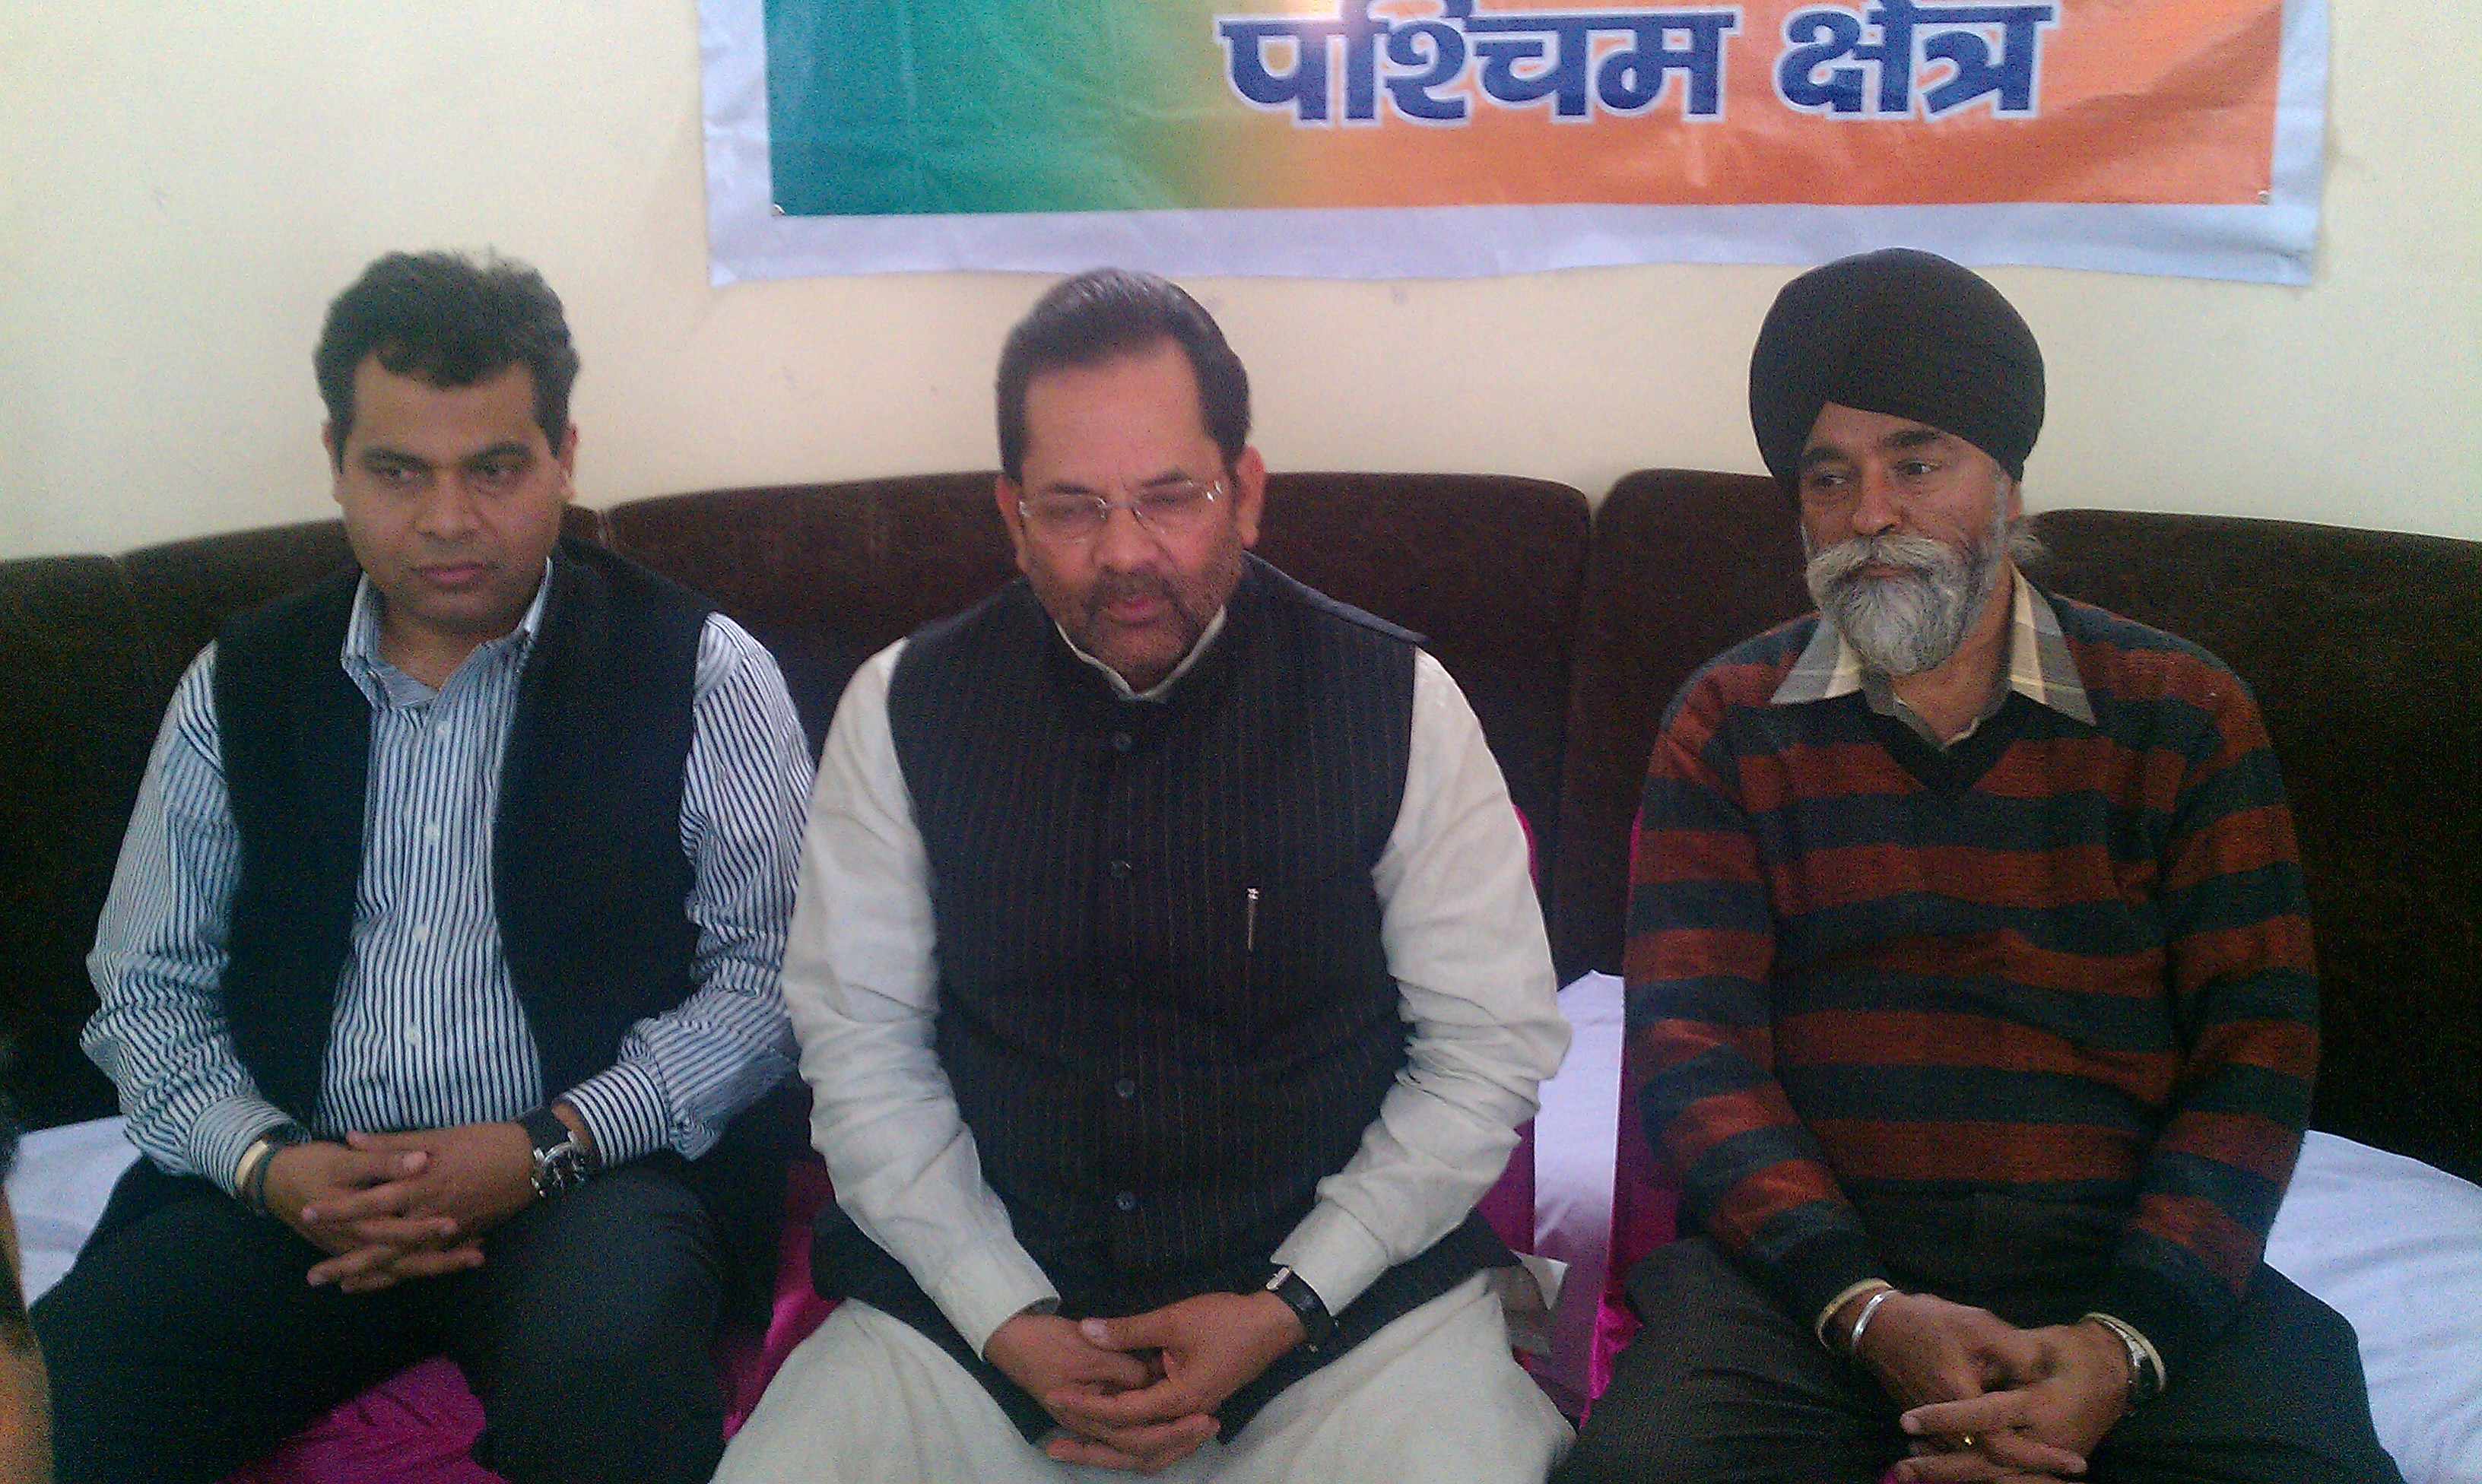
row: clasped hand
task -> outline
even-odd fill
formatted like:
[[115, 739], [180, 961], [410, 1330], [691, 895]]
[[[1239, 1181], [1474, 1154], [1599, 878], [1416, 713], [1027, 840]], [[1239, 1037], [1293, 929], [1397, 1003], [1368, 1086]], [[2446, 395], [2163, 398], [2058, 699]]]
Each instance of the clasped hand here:
[[1134, 1316], [1078, 1321], [1028, 1313], [1017, 1315], [992, 1332], [985, 1357], [1040, 1400], [1063, 1429], [1043, 1445], [1054, 1460], [1151, 1473], [1170, 1467], [1218, 1434], [1213, 1410], [1302, 1340], [1299, 1318], [1273, 1294], [1204, 1293]]
[[390, 1134], [349, 1133], [345, 1142], [315, 1141], [277, 1151], [267, 1167], [266, 1198], [269, 1211], [330, 1256], [308, 1270], [312, 1285], [334, 1284], [345, 1292], [376, 1291], [410, 1278], [436, 1276], [476, 1267], [484, 1261], [480, 1237], [533, 1201], [531, 1139], [517, 1123], [488, 1123]]
[[1891, 1478], [1911, 1484], [1938, 1481], [1997, 1481], [2001, 1484], [2031, 1484], [2082, 1475], [2093, 1447], [2126, 1411], [2126, 1355], [2117, 1337], [2092, 1323], [2021, 1330], [1987, 1312], [1918, 1293], [1890, 1298], [1872, 1319], [1860, 1358], [1904, 1411], [1900, 1425], [1916, 1440], [1914, 1455], [1900, 1464]]

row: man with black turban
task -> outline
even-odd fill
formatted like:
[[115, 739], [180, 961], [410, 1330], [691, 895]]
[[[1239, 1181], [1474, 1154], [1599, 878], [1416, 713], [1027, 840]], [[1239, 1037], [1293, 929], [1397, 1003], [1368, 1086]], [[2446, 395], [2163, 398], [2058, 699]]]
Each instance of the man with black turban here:
[[1834, 262], [1792, 282], [1768, 316], [1751, 365], [1751, 408], [1761, 453], [1798, 512], [1818, 612], [1740, 644], [1694, 675], [1672, 704], [1653, 755], [1636, 837], [1625, 974], [1648, 1121], [1684, 1175], [1684, 1238], [1629, 1275], [1645, 1324], [1558, 1479], [1923, 1480], [2398, 1480], [2375, 1438], [2350, 1325], [2262, 1263], [2261, 1247], [2298, 1153], [2315, 1064], [2317, 997], [2300, 868], [2273, 755], [2248, 690], [2221, 663], [2187, 642], [2036, 588], [2015, 565], [2021, 479], [2044, 416], [2043, 362], [2027, 325], [1989, 283], [1938, 256], [1896, 249]]

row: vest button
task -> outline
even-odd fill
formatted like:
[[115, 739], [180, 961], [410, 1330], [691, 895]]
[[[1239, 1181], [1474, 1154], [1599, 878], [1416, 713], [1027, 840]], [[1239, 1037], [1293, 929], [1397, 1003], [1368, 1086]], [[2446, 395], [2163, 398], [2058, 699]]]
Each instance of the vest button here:
[[1134, 1099], [1137, 1092], [1137, 1085], [1133, 1079], [1123, 1078], [1117, 1082], [1114, 1089], [1118, 1097], [1124, 1101]]
[[1116, 991], [1125, 994], [1131, 991], [1134, 986], [1133, 976], [1125, 973], [1122, 973], [1114, 976], [1112, 983]]
[[1110, 743], [1114, 750], [1124, 753], [1130, 750], [1134, 744], [1134, 737], [1125, 731], [1112, 733]]
[[1133, 871], [1132, 863], [1125, 859], [1115, 859], [1109, 863], [1109, 872], [1114, 881], [1125, 881], [1129, 879]]
[[1117, 1209], [1123, 1213], [1134, 1211], [1138, 1203], [1134, 1192], [1122, 1191], [1115, 1196], [1114, 1203]]

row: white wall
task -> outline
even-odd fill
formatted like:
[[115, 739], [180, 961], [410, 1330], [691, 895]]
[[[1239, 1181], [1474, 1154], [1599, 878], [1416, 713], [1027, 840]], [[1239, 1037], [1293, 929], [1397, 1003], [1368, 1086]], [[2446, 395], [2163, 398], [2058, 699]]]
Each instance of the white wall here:
[[[330, 509], [307, 355], [327, 299], [389, 247], [488, 245], [536, 263], [567, 299], [587, 365], [576, 402], [584, 497], [596, 504], [691, 488], [975, 467], [994, 461], [987, 385], [1000, 335], [1045, 281], [1023, 275], [899, 275], [708, 288], [704, 251], [699, 64], [693, 0], [255, 0], [248, 6], [102, 0], [0, 0], [0, 556], [95, 550], [320, 515]], [[2037, 329], [2051, 365], [2051, 419], [2028, 478], [2031, 503], [2242, 513], [2482, 537], [2482, 99], [2467, 70], [2482, 47], [2482, 5], [2331, 0], [2336, 36], [2324, 234], [2314, 284], [2295, 289], [2031, 270], [1994, 273]], [[1651, 266], [1457, 283], [1197, 282], [1255, 374], [1262, 447], [1276, 467], [1486, 470], [1561, 479], [1597, 495], [1621, 472], [1651, 464], [1756, 469], [1741, 396], [1748, 346], [1784, 270]]]

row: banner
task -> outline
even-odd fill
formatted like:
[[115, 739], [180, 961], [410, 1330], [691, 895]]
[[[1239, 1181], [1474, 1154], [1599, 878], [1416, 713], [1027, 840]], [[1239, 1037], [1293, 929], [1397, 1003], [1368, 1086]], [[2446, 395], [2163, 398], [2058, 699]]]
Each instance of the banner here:
[[1736, 5], [1559, 0], [703, 0], [711, 241], [715, 281], [810, 273], [967, 268], [1070, 270], [1105, 261], [1173, 273], [1372, 276], [1465, 275], [1650, 260], [1807, 262], [1901, 242], [1964, 259], [2306, 282], [2315, 237], [2327, 48], [2324, 0], [1750, 1]]

